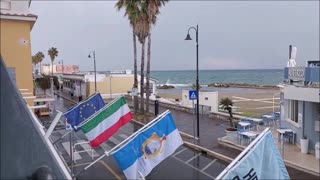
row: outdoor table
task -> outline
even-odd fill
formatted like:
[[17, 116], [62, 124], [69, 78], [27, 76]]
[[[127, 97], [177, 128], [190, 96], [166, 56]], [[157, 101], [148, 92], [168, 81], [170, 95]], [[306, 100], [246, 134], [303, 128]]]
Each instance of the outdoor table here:
[[[280, 135], [281, 140], [283, 140], [283, 134], [287, 132], [292, 132], [293, 134], [293, 145], [295, 142], [295, 132], [291, 129], [277, 129], [277, 131]], [[280, 140], [279, 137], [278, 140]]]
[[263, 115], [262, 117], [270, 119], [275, 118], [274, 116], [270, 115]]
[[240, 136], [241, 135], [248, 137], [250, 142], [257, 136], [258, 136], [258, 133], [253, 132], [249, 131], [245, 131], [247, 132], [240, 132]]
[[249, 131], [250, 129], [250, 123], [248, 122], [239, 122], [238, 124], [243, 127], [244, 130], [247, 126], [249, 126]]
[[248, 120], [255, 122], [255, 127], [257, 131], [259, 128], [260, 123], [264, 120], [256, 118], [255, 118], [248, 118]]

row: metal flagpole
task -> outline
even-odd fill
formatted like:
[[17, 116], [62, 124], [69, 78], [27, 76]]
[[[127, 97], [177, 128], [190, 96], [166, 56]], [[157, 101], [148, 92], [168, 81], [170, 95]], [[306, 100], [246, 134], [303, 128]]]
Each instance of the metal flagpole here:
[[[117, 98], [116, 98], [108, 104], [100, 109], [89, 117], [78, 126], [77, 125], [78, 129], [80, 127], [88, 121], [89, 121], [92, 116], [94, 116], [99, 113], [103, 110], [105, 109], [114, 103], [117, 99], [121, 97], [121, 96]], [[75, 130], [73, 128], [72, 130], [68, 132], [63, 135], [57, 140], [54, 142], [52, 143], [54, 144], [62, 140], [62, 138], [63, 138], [69, 134], [73, 131]], [[88, 97], [87, 99], [89, 99]]]
[[70, 134], [70, 167], [72, 179], [74, 177], [73, 172], [73, 129]]
[[114, 147], [109, 151], [104, 153], [104, 154], [94, 161], [88, 165], [82, 170], [78, 173], [77, 172], [76, 176], [83, 172], [84, 171], [85, 171], [100, 160], [106, 156], [112, 155], [117, 148], [118, 148], [126, 142], [135, 136], [140, 132], [145, 129], [156, 121], [158, 120], [165, 115], [171, 111], [167, 110], [166, 111], [148, 123], [140, 129], [131, 135], [120, 143]]

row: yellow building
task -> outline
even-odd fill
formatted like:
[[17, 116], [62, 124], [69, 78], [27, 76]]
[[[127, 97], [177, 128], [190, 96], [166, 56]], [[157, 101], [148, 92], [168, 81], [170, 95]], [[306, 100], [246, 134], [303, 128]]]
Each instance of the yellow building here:
[[[103, 97], [107, 99], [110, 98], [114, 98], [120, 95], [124, 95], [128, 94], [128, 91], [131, 91], [134, 81], [134, 74], [116, 73], [110, 74], [96, 74], [96, 81], [97, 91], [100, 92]], [[71, 95], [77, 97], [82, 97], [83, 99], [95, 93], [95, 83], [94, 74], [89, 74], [80, 73], [76, 74], [62, 74], [63, 88], [63, 92]], [[157, 80], [153, 79], [150, 79], [151, 94], [156, 94], [156, 84]], [[140, 80], [140, 76], [138, 79]], [[139, 88], [140, 89], [140, 85]]]
[[[4, 62], [16, 84], [19, 89], [27, 89], [26, 94], [33, 94], [33, 86], [32, 67], [31, 52], [30, 33], [35, 22], [36, 22], [37, 16], [29, 13], [29, 7], [32, 0], [21, 1], [1, 0], [0, 8], [0, 30], [1, 34], [0, 38], [1, 42], [0, 51], [3, 58]], [[32, 99], [28, 99], [27, 101], [29, 105], [32, 105], [33, 103]]]

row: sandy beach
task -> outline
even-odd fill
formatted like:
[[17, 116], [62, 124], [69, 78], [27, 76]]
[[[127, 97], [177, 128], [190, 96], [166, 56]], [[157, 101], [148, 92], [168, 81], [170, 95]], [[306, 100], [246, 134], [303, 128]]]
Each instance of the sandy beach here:
[[[218, 91], [219, 102], [221, 98], [227, 97], [233, 100], [234, 104], [237, 108], [235, 111], [241, 113], [246, 116], [254, 116], [256, 117], [273, 111], [273, 97], [279, 98], [279, 90], [277, 89], [257, 89], [241, 88], [241, 91], [237, 88], [221, 88]], [[158, 95], [164, 98], [177, 99], [181, 100], [182, 98], [181, 92], [177, 91], [170, 91], [162, 90], [158, 92]], [[275, 111], [279, 111], [279, 99], [274, 100]], [[228, 91], [225, 90], [228, 89]]]

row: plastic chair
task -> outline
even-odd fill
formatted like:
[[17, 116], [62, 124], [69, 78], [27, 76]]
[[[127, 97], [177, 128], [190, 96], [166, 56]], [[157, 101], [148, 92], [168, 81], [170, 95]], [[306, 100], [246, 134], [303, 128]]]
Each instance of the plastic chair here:
[[292, 144], [296, 143], [294, 141], [293, 143], [294, 133], [292, 132], [285, 132], [283, 135], [284, 139], [287, 139], [290, 143], [292, 140]]
[[265, 127], [267, 125], [270, 126], [270, 122], [269, 118], [264, 117], [260, 117], [262, 118], [262, 122]]

